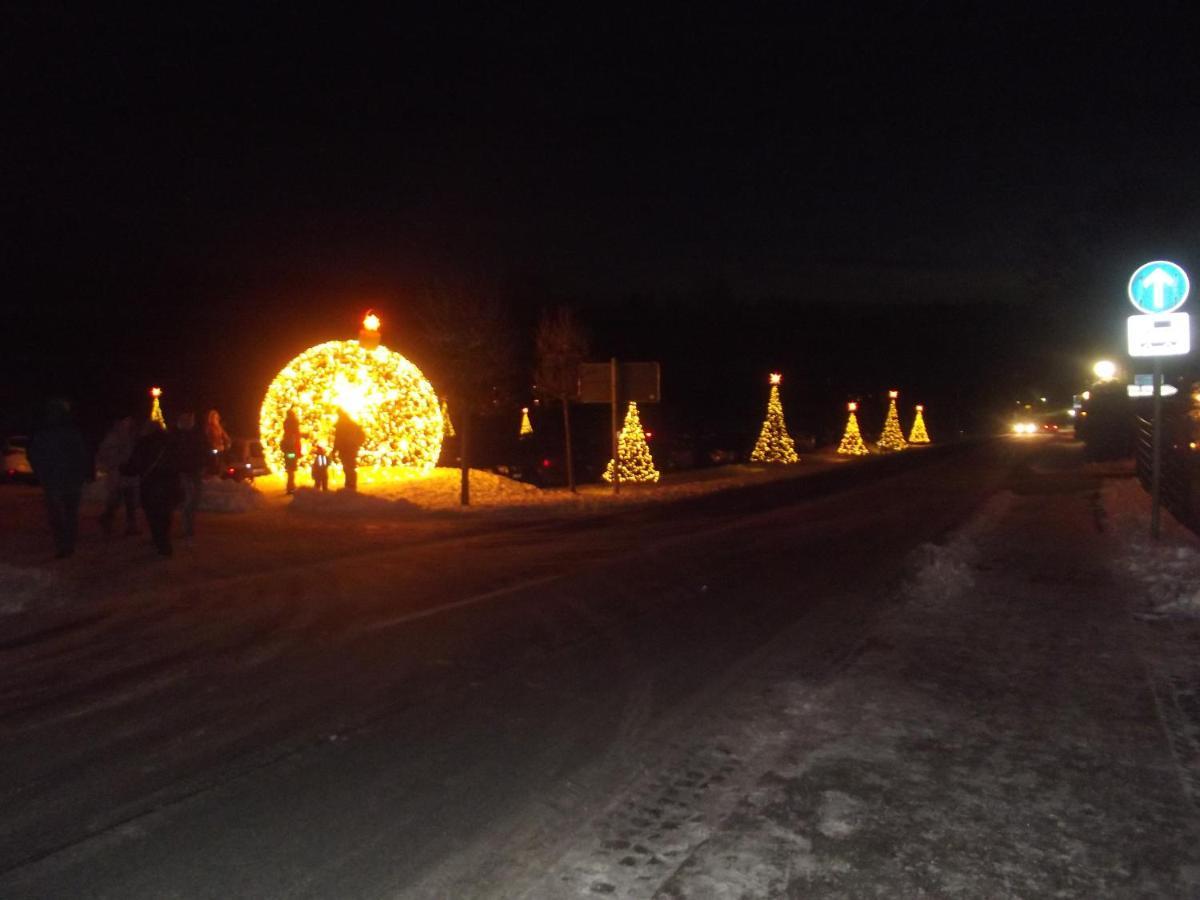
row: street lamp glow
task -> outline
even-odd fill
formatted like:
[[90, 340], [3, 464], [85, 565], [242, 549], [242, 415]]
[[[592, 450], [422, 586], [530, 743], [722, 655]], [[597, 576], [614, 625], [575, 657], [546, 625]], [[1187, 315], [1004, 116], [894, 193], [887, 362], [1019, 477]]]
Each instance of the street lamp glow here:
[[1116, 365], [1112, 362], [1108, 360], [1099, 360], [1093, 367], [1094, 374], [1102, 381], [1110, 381], [1115, 377], [1117, 369]]

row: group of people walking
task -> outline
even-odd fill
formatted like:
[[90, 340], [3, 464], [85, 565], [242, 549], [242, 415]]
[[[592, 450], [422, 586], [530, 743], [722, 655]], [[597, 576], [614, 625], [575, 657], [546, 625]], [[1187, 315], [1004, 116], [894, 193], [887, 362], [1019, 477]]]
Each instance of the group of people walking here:
[[[106, 535], [112, 536], [118, 512], [123, 510], [125, 535], [139, 534], [138, 513], [139, 506], [158, 554], [172, 556], [172, 521], [175, 509], [182, 508], [182, 536], [187, 540], [194, 536], [195, 516], [206, 475], [219, 474], [232, 444], [216, 409], [209, 411], [203, 430], [197, 427], [194, 413], [182, 413], [171, 430], [148, 418], [140, 420], [130, 415], [119, 419], [108, 430], [97, 449], [95, 467], [103, 477], [104, 506], [98, 521]], [[28, 453], [33, 472], [42, 485], [57, 558], [71, 557], [77, 543], [79, 512], [84, 483], [91, 477], [93, 466], [82, 434], [71, 418], [68, 402], [56, 399], [47, 405], [44, 421], [31, 437]]]
[[[125, 535], [137, 535], [139, 507], [159, 555], [172, 556], [172, 522], [175, 510], [181, 509], [183, 539], [192, 539], [205, 477], [221, 476], [234, 444], [215, 409], [209, 411], [201, 428], [192, 412], [180, 413], [171, 429], [150, 418], [122, 417], [109, 428], [96, 451], [95, 468], [103, 478], [104, 506], [98, 520], [106, 536], [113, 536], [118, 513], [123, 511]], [[29, 463], [42, 486], [58, 559], [72, 556], [77, 542], [80, 506], [85, 482], [92, 476], [93, 462], [79, 428], [72, 422], [70, 406], [65, 400], [53, 400], [47, 405], [42, 425], [33, 432], [28, 449]], [[333, 454], [343, 466], [346, 490], [357, 490], [357, 458], [365, 437], [362, 427], [344, 410], [339, 410], [333, 441]], [[295, 476], [302, 454], [304, 437], [295, 408], [288, 412], [280, 438], [289, 495], [295, 491]], [[331, 455], [322, 445], [312, 444], [312, 479], [317, 490], [327, 490]]]

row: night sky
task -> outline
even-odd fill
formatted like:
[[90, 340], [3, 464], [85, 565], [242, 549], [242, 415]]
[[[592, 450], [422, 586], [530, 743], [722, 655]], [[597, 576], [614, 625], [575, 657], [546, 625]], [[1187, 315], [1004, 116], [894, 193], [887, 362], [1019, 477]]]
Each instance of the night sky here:
[[1124, 13], [998, 8], [974, 12], [954, 5], [894, 4], [889, 12], [865, 6], [771, 20], [699, 20], [695, 13], [548, 20], [504, 12], [481, 19], [416, 20], [396, 7], [374, 18], [303, 18], [282, 5], [252, 17], [227, 17], [204, 8], [136, 20], [39, 3], [6, 11], [8, 109], [4, 142], [4, 428], [16, 429], [47, 394], [69, 395], [93, 430], [124, 409], [141, 407], [147, 386], [161, 382], [177, 408], [219, 406], [246, 433], [271, 375], [291, 356], [318, 340], [354, 336], [362, 309], [380, 310], [388, 344], [422, 362], [420, 298], [434, 279], [464, 279], [501, 299], [528, 344], [540, 307], [570, 302], [590, 329], [596, 356], [663, 360], [666, 427], [756, 431], [765, 397], [765, 372], [778, 367], [796, 405], [792, 430], [817, 433], [839, 418], [844, 400], [897, 387], [929, 408], [931, 426], [979, 427], [981, 409], [1036, 392], [1067, 400], [1098, 353], [1121, 356], [1128, 275], [1143, 260], [1169, 257], [1194, 270], [1200, 233], [1200, 73], [1185, 4], [1130, 6]]

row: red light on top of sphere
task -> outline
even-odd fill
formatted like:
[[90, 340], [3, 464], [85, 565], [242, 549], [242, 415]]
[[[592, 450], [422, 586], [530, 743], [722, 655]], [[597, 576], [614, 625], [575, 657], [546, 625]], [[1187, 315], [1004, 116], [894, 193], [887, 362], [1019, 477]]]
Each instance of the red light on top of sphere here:
[[153, 398], [157, 398], [161, 397], [162, 393], [162, 388], [155, 386], [150, 389], [150, 394]]
[[379, 330], [381, 322], [378, 316], [372, 310], [368, 310], [362, 321], [363, 326], [367, 331], [376, 332]]
[[894, 390], [890, 390], [888, 393], [889, 399], [898, 399], [898, 391]]
[[915, 410], [918, 412], [923, 412], [923, 405], [919, 404], [915, 406]]
[[858, 406], [857, 402], [848, 402], [848, 409], [850, 412], [854, 412], [857, 410]]
[[781, 383], [782, 377], [781, 373], [771, 373], [769, 377], [769, 381], [771, 385], [778, 385]]

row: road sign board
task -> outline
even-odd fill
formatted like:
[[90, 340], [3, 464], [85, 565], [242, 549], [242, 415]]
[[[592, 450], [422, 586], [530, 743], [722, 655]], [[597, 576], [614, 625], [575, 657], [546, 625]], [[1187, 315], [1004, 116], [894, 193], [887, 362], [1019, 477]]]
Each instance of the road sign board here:
[[[640, 404], [656, 403], [660, 402], [660, 366], [658, 362], [617, 362], [617, 378], [618, 402], [634, 401]], [[580, 365], [578, 401], [584, 403], [612, 403], [612, 374], [611, 362], [600, 363], [584, 363]]]
[[1190, 352], [1190, 323], [1188, 314], [1178, 313], [1162, 315], [1136, 315], [1128, 318], [1128, 354], [1134, 357], [1147, 357], [1185, 355]]
[[1128, 297], [1138, 312], [1156, 316], [1171, 313], [1183, 305], [1190, 291], [1190, 283], [1186, 272], [1177, 264], [1167, 261], [1153, 261], [1140, 266], [1133, 274], [1128, 285]]

